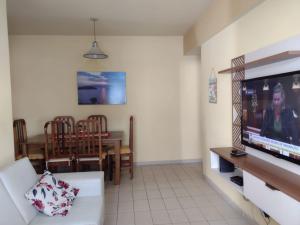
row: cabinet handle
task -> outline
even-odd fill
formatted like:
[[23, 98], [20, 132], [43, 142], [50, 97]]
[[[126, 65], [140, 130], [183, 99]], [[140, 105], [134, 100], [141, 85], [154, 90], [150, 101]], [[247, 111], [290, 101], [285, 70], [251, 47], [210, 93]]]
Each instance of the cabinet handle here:
[[278, 191], [278, 189], [271, 185], [267, 183], [265, 183], [265, 186], [274, 191]]

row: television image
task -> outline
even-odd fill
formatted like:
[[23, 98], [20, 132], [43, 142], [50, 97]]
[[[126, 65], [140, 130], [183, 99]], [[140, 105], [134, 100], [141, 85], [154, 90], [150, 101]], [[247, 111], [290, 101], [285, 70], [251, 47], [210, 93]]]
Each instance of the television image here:
[[241, 131], [242, 144], [290, 161], [300, 165], [300, 71], [296, 71], [287, 73], [245, 80], [241, 81], [242, 107], [242, 118], [241, 122], [242, 126]]
[[106, 104], [126, 104], [126, 72], [92, 72], [78, 71], [77, 74], [78, 101], [79, 106], [80, 105]]

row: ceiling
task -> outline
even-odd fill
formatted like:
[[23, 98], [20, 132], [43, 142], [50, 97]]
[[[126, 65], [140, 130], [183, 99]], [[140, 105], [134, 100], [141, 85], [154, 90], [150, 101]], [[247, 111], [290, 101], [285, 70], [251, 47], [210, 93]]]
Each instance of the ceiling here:
[[92, 31], [92, 25], [88, 18], [95, 17], [99, 19], [97, 23], [97, 35], [183, 35], [196, 21], [199, 16], [208, 6], [212, 0], [20, 0], [7, 0], [8, 20], [9, 34], [59, 35], [91, 35]]

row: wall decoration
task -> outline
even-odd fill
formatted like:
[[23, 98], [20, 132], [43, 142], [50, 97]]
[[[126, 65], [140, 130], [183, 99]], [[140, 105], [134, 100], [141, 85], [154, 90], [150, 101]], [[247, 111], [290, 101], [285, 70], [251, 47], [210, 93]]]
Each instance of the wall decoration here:
[[217, 79], [216, 74], [214, 69], [212, 69], [209, 79], [209, 103], [217, 103]]
[[77, 74], [78, 99], [78, 105], [111, 104], [126, 104], [126, 72], [92, 72], [78, 71]]

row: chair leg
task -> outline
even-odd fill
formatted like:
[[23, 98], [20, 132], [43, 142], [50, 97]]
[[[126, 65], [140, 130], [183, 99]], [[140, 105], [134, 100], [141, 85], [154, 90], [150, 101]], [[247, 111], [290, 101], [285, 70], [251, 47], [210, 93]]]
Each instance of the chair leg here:
[[110, 156], [109, 159], [109, 180], [112, 181], [113, 179], [113, 170], [114, 166], [113, 161], [113, 156]]
[[133, 179], [133, 154], [130, 154], [130, 178]]
[[76, 171], [79, 172], [80, 170], [80, 166], [78, 161], [76, 159]]

